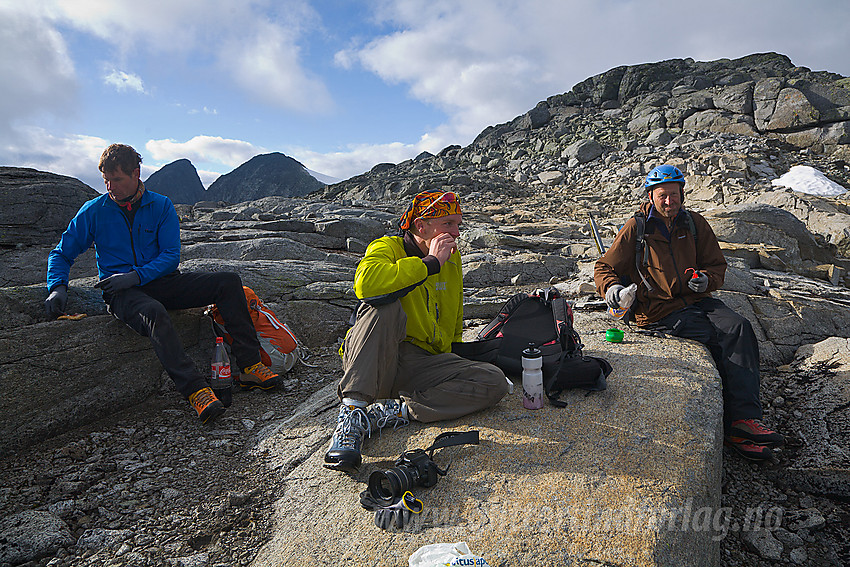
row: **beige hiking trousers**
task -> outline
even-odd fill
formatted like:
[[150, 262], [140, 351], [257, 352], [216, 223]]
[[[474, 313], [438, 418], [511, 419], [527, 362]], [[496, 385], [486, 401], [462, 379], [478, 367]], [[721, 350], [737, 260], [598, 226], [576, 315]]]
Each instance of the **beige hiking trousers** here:
[[400, 398], [407, 403], [410, 416], [417, 421], [430, 422], [456, 418], [497, 404], [509, 390], [507, 380], [501, 369], [491, 364], [467, 360], [452, 353], [432, 354], [406, 341], [406, 315], [399, 300], [377, 308], [361, 303], [358, 309], [356, 321], [346, 339], [343, 358], [343, 377], [338, 388], [339, 396], [362, 400], [368, 403], [379, 399]]

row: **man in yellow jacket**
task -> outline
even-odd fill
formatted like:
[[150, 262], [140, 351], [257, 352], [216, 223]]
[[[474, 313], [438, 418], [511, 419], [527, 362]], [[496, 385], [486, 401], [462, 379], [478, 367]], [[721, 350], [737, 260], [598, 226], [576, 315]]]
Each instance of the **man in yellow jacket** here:
[[461, 258], [456, 245], [463, 213], [455, 193], [426, 191], [416, 195], [399, 222], [400, 235], [379, 238], [370, 244], [355, 273], [354, 291], [360, 300], [355, 323], [346, 337], [343, 349], [343, 377], [337, 390], [342, 403], [335, 432], [325, 458], [325, 467], [352, 472], [360, 466], [362, 440], [380, 427], [406, 425], [411, 419], [424, 422], [452, 419], [495, 405], [508, 391], [508, 382], [503, 372], [494, 365], [464, 359], [451, 352], [452, 342], [462, 341], [463, 297]]

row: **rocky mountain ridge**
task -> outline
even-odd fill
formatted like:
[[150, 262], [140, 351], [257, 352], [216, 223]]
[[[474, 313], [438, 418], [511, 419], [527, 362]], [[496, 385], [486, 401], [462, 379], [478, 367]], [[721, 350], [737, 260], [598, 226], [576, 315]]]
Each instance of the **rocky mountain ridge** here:
[[207, 194], [195, 167], [189, 160], [184, 158], [165, 165], [149, 176], [144, 182], [147, 189], [168, 196], [176, 204], [193, 204], [199, 201], [206, 200]]
[[498, 195], [534, 188], [548, 197], [535, 216], [562, 215], [581, 218], [588, 211], [610, 222], [611, 231], [632, 213], [643, 196], [642, 181], [652, 166], [670, 162], [686, 172], [687, 205], [698, 210], [762, 200], [789, 210], [846, 257], [850, 248], [850, 213], [845, 200], [802, 200], [775, 188], [771, 182], [794, 165], [812, 165], [847, 189], [850, 183], [850, 78], [794, 66], [787, 57], [776, 54], [758, 54], [731, 61], [697, 62], [682, 59], [613, 69], [577, 84], [572, 91], [543, 100], [535, 108], [509, 122], [487, 128], [468, 147], [450, 146], [435, 155], [425, 153], [399, 164], [379, 164], [369, 172], [327, 187], [317, 194], [325, 198], [376, 201], [400, 200], [427, 188], [450, 188], [467, 195]]
[[287, 197], [296, 197], [310, 193], [325, 185], [313, 177], [299, 161], [278, 152], [255, 156], [229, 173], [222, 175], [213, 182], [207, 190], [207, 199], [213, 201], [222, 201], [230, 203], [237, 203], [275, 195]]
[[295, 197], [305, 195], [326, 185], [317, 179], [297, 160], [278, 152], [255, 156], [232, 171], [217, 178], [208, 189], [204, 188], [193, 164], [187, 159], [177, 160], [164, 166], [152, 174], [145, 182], [150, 189], [168, 196], [175, 203], [193, 205], [200, 201], [235, 203], [271, 196]]

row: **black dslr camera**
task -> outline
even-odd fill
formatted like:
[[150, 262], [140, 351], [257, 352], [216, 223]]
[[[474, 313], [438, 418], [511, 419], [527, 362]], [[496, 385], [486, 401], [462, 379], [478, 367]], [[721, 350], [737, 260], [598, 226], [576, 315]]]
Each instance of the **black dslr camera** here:
[[435, 450], [448, 446], [470, 444], [479, 444], [478, 431], [470, 431], [465, 433], [451, 432], [443, 433], [436, 438], [434, 443], [426, 449], [417, 449], [406, 451], [397, 459], [393, 468], [374, 472], [369, 476], [368, 489], [373, 499], [385, 506], [391, 505], [400, 499], [404, 493], [415, 486], [428, 487], [434, 486], [441, 476], [446, 476], [448, 468], [440, 469], [433, 460], [433, 454]]
[[430, 487], [435, 486], [440, 476], [447, 475], [448, 469], [440, 469], [422, 448], [404, 452], [396, 461], [394, 468], [376, 471], [369, 476], [368, 486], [370, 493], [374, 499], [389, 506], [401, 498], [404, 493], [415, 486]]

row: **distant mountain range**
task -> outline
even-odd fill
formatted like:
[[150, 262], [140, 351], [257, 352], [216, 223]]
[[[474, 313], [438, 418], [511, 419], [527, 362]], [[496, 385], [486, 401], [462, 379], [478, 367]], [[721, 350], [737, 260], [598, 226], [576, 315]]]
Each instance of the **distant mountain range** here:
[[237, 203], [274, 195], [289, 197], [304, 196], [327, 185], [315, 177], [298, 161], [281, 153], [274, 153], [257, 155], [231, 172], [221, 176], [205, 190], [195, 167], [188, 159], [181, 159], [164, 166], [150, 176], [145, 182], [146, 187], [153, 191], [167, 196], [175, 203], [194, 204], [200, 201], [222, 201], [230, 203]]

